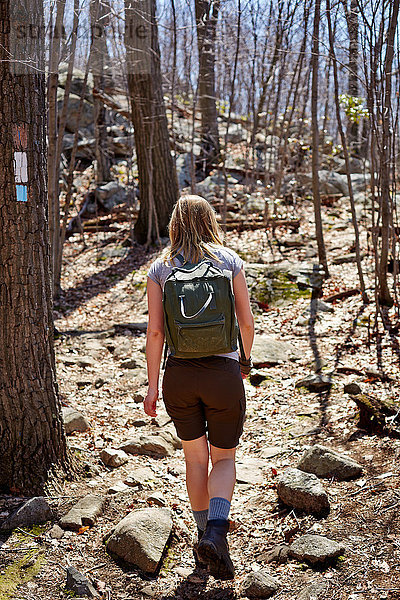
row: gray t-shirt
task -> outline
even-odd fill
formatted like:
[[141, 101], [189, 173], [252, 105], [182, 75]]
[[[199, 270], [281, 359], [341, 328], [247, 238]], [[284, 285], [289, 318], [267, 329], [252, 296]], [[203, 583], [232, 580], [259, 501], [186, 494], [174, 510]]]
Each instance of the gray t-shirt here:
[[[222, 246], [210, 244], [210, 249], [219, 260], [206, 256], [211, 260], [215, 266], [219, 267], [228, 278], [232, 280], [237, 276], [243, 267], [244, 263], [237, 253], [232, 250]], [[179, 266], [180, 262], [175, 258], [172, 264], [169, 260], [166, 264], [163, 260], [163, 256], [155, 260], [151, 265], [147, 274], [150, 279], [159, 285], [163, 290], [165, 281], [172, 271], [173, 266]], [[239, 360], [238, 351], [216, 355]]]

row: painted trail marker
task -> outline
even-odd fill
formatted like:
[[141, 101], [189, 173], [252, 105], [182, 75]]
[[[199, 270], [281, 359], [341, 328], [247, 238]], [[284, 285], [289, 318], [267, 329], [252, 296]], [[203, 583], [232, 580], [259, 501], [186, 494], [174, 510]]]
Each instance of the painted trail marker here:
[[17, 201], [24, 202], [28, 202], [28, 169], [27, 150], [28, 146], [27, 131], [27, 127], [25, 123], [20, 125], [14, 125], [13, 132], [14, 158], [14, 173], [16, 188], [16, 193]]

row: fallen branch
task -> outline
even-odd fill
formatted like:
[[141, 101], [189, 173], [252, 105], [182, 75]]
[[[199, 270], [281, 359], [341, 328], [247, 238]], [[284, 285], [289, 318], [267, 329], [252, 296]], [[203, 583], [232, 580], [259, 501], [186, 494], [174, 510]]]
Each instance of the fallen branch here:
[[341, 300], [346, 298], [360, 294], [360, 289], [358, 288], [354, 288], [347, 290], [333, 294], [322, 299], [328, 303], [333, 302], [337, 300]]

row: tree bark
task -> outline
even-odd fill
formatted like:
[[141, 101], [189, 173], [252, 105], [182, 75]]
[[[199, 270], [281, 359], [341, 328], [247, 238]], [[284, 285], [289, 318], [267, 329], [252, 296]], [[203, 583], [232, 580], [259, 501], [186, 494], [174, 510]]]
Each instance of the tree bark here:
[[382, 237], [381, 254], [378, 269], [379, 297], [379, 304], [386, 306], [393, 306], [393, 301], [388, 286], [387, 276], [391, 229], [391, 153], [392, 149], [391, 136], [392, 104], [392, 68], [394, 53], [394, 41], [398, 23], [399, 9], [399, 0], [394, 0], [393, 4], [388, 28], [386, 46], [386, 52], [384, 66], [384, 83], [383, 106], [382, 147], [380, 151], [381, 193]]
[[216, 30], [220, 0], [195, 0], [195, 10], [199, 60], [199, 71], [198, 90], [199, 106], [201, 114], [201, 155], [198, 163], [205, 176], [208, 174], [219, 158], [220, 151], [218, 129], [215, 84], [215, 50]]
[[[29, 73], [27, 65], [8, 60], [15, 54], [8, 35], [12, 10], [11, 0], [0, 3], [0, 19], [3, 26], [0, 30], [0, 109], [2, 117], [0, 129], [1, 161], [0, 178], [0, 489], [27, 495], [43, 493], [47, 481], [58, 468], [67, 469], [67, 450], [56, 381], [54, 351], [47, 194], [46, 182], [45, 109], [45, 80], [42, 68], [35, 67]], [[43, 31], [43, 0], [29, 0], [29, 20], [39, 31]], [[30, 60], [34, 51], [39, 59], [42, 51], [40, 40], [28, 40]]]
[[103, 94], [105, 86], [105, 76], [104, 72], [105, 62], [105, 58], [108, 57], [105, 27], [107, 23], [107, 8], [104, 0], [92, 0], [90, 7], [91, 23], [92, 49], [92, 63], [91, 68], [93, 76], [93, 95], [94, 117], [95, 149], [96, 166], [95, 171], [96, 184], [103, 183], [111, 180], [111, 172], [110, 174], [111, 160], [110, 151], [108, 147], [107, 134], [107, 127], [106, 108], [96, 93], [96, 90]]
[[[130, 0], [125, 0], [125, 16], [126, 20], [125, 41], [127, 52], [128, 85], [131, 102], [139, 177], [139, 189], [140, 209], [134, 232], [136, 240], [142, 244], [154, 242], [159, 238], [168, 234], [167, 227], [173, 206], [178, 196], [178, 184], [170, 148], [165, 107], [163, 98], [157, 26], [155, 0], [143, 0], [134, 3]], [[149, 222], [151, 226], [149, 236]]]
[[319, 261], [323, 267], [325, 272], [325, 276], [329, 277], [325, 246], [324, 241], [322, 223], [319, 178], [318, 169], [319, 171], [319, 135], [318, 112], [318, 79], [319, 57], [319, 36], [320, 14], [320, 0], [315, 0], [314, 24], [313, 37], [312, 56], [311, 60], [312, 66], [312, 79], [311, 102], [312, 124], [312, 184], [315, 222]]

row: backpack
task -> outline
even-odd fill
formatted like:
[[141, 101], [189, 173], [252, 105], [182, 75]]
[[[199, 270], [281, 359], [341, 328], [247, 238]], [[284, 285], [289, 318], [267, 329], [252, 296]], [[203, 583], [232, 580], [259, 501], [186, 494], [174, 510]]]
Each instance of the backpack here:
[[176, 256], [182, 265], [178, 267], [173, 267], [172, 271], [165, 281], [163, 293], [163, 304], [166, 341], [165, 356], [168, 346], [172, 355], [178, 358], [195, 358], [227, 353], [237, 350], [238, 337], [242, 355], [242, 343], [235, 313], [234, 300], [230, 279], [224, 275], [221, 269], [214, 265], [210, 259], [204, 258], [197, 264], [185, 262], [181, 254]]

